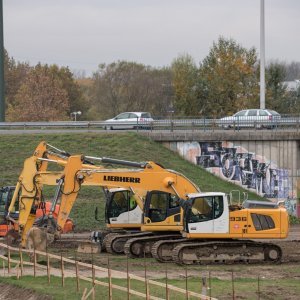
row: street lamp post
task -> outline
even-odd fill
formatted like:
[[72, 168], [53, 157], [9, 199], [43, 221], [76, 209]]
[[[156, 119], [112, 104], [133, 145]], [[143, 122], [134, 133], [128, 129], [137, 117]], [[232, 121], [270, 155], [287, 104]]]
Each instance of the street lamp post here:
[[77, 119], [77, 114], [79, 116], [83, 113], [80, 111], [74, 111], [76, 112], [71, 112], [71, 116], [74, 116], [74, 120], [76, 123]]
[[261, 0], [260, 13], [260, 109], [265, 109], [265, 5], [264, 0]]

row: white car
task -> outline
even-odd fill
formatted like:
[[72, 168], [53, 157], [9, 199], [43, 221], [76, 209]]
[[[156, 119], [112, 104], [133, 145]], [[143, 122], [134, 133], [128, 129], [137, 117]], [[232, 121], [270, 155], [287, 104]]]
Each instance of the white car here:
[[119, 129], [137, 129], [135, 128], [147, 129], [151, 128], [151, 123], [153, 122], [153, 118], [152, 118], [150, 113], [148, 112], [124, 112], [111, 119], [104, 121], [104, 129], [108, 130]]
[[243, 110], [238, 112], [232, 116], [221, 118], [218, 122], [219, 126], [226, 128], [238, 128], [244, 127], [267, 128], [272, 128], [276, 127], [281, 119], [280, 114], [275, 111], [268, 109], [249, 109], [247, 110]]

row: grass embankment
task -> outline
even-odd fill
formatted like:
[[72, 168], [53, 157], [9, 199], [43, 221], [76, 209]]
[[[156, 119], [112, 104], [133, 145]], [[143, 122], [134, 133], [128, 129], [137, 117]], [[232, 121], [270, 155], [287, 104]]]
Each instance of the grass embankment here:
[[[7, 135], [0, 135], [0, 155], [1, 159], [0, 170], [0, 186], [15, 185], [23, 166], [24, 159], [32, 155], [33, 151], [40, 141], [44, 140], [48, 143], [60, 149], [62, 149], [72, 154], [82, 154], [100, 157], [110, 157], [120, 159], [135, 161], [154, 161], [162, 165], [166, 168], [172, 169], [182, 173], [199, 186], [202, 191], [218, 191], [228, 193], [233, 190], [240, 190], [242, 195], [245, 190], [233, 184], [222, 180], [199, 167], [188, 162], [183, 159], [178, 155], [167, 149], [162, 145], [135, 134], [121, 133], [123, 134], [101, 134], [91, 133], [79, 134], [75, 133], [71, 134]], [[94, 220], [94, 212], [96, 205], [102, 213], [101, 219], [104, 220], [104, 200], [101, 188], [83, 187], [76, 202], [71, 215], [77, 225], [77, 230], [85, 230], [98, 228], [100, 224]], [[46, 188], [46, 197], [52, 197], [54, 189]], [[254, 198], [259, 196], [249, 193], [249, 197]]]

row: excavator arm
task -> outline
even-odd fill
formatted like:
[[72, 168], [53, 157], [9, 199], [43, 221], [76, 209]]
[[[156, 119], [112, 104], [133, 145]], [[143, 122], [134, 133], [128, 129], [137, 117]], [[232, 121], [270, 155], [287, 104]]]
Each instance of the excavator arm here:
[[98, 186], [106, 187], [110, 188], [119, 187], [125, 188], [133, 191], [137, 196], [139, 191], [139, 190], [150, 191], [157, 190], [175, 195], [186, 200], [188, 193], [199, 192], [199, 188], [185, 177], [182, 175], [174, 171], [165, 169], [153, 162], [147, 162], [142, 168], [136, 169], [87, 169], [82, 166], [82, 156], [72, 156], [68, 158], [68, 162], [65, 168], [63, 180], [64, 180], [60, 205], [60, 209], [57, 220], [58, 230], [62, 229], [68, 217], [76, 200], [81, 185]]

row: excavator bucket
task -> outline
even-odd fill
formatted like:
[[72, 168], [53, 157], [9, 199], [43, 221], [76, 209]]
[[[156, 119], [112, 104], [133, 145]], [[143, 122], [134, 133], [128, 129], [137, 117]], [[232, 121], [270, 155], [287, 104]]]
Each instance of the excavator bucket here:
[[78, 247], [77, 250], [78, 253], [85, 253], [94, 254], [99, 253], [101, 252], [101, 248], [99, 244], [97, 243], [95, 243], [88, 241], [84, 242], [81, 242]]
[[[26, 247], [29, 250], [40, 251], [45, 252], [47, 248], [47, 244], [49, 243], [49, 238], [47, 237], [47, 233], [43, 229], [36, 227], [32, 227], [27, 234]], [[32, 259], [34, 254], [32, 252], [31, 257]]]

